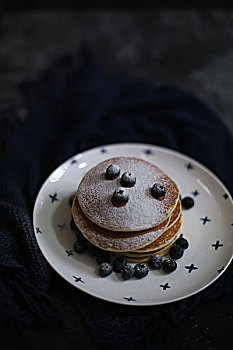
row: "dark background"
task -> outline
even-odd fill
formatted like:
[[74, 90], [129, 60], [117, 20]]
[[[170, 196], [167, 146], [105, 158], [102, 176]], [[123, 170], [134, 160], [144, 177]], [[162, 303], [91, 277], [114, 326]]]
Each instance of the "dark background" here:
[[[145, 79], [157, 85], [172, 84], [190, 92], [212, 108], [233, 134], [233, 9], [223, 8], [167, 7], [164, 2], [162, 8], [151, 5], [145, 2], [143, 7], [135, 2], [133, 7], [114, 2], [108, 7], [101, 1], [94, 6], [87, 2], [74, 6], [68, 1], [64, 3], [57, 1], [8, 1], [1, 3], [0, 28], [0, 109], [19, 105], [23, 100], [17, 85], [24, 79], [33, 78], [50, 65], [54, 59], [62, 55], [76, 53], [83, 43], [88, 43], [96, 60], [107, 74], [116, 74], [123, 72], [133, 79]], [[233, 323], [233, 307], [220, 298], [213, 303], [205, 303], [183, 321], [175, 336], [171, 339], [170, 344], [174, 349], [232, 349], [233, 345], [232, 329]], [[78, 335], [84, 339], [83, 344], [94, 348], [85, 328], [76, 324], [77, 332], [71, 340], [75, 344]], [[31, 334], [37, 341], [38, 349], [49, 343], [49, 339], [44, 339], [36, 334]], [[70, 312], [70, 323], [75, 322], [76, 317], [71, 310], [64, 310]], [[61, 350], [67, 346], [58, 337]]]
[[84, 8], [71, 8], [68, 1], [66, 8], [52, 6], [53, 2], [48, 2], [45, 8], [45, 1], [35, 1], [29, 6], [29, 1], [23, 1], [18, 11], [19, 2], [9, 10], [10, 2], [5, 3], [5, 10], [1, 11], [0, 22], [0, 108], [19, 102], [21, 98], [17, 84], [26, 78], [34, 77], [60, 55], [76, 52], [84, 42], [89, 44], [96, 59], [100, 65], [107, 73], [116, 74], [124, 71], [129, 77], [146, 79], [157, 85], [170, 83], [187, 90], [208, 104], [219, 116], [233, 132], [233, 33], [233, 9], [211, 8], [159, 8], [134, 6], [123, 8], [118, 4], [115, 9], [112, 2], [113, 8], [105, 7], [101, 1], [97, 7]]

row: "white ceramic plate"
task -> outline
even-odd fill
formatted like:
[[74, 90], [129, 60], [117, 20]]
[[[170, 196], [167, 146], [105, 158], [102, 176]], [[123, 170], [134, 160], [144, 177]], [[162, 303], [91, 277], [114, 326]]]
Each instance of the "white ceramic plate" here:
[[[33, 221], [36, 239], [44, 256], [52, 267], [67, 281], [81, 290], [93, 296], [112, 302], [129, 305], [152, 305], [168, 303], [188, 297], [204, 289], [221, 276], [231, 262], [233, 251], [233, 203], [230, 193], [217, 177], [205, 167], [195, 160], [180, 153], [168, 149], [147, 144], [133, 143], [123, 143], [104, 146], [92, 149], [76, 155], [66, 161], [55, 170], [44, 183], [36, 199], [33, 216]], [[182, 197], [191, 196], [195, 202], [194, 207], [183, 212], [182, 235], [189, 240], [189, 246], [181, 259], [177, 260], [178, 269], [169, 275], [160, 270], [150, 270], [148, 275], [141, 279], [134, 278], [127, 281], [123, 280], [120, 274], [114, 272], [106, 278], [99, 277], [95, 257], [87, 253], [78, 254], [74, 252], [73, 246], [76, 239], [75, 232], [70, 229], [71, 209], [69, 198], [76, 193], [79, 182], [87, 171], [101, 161], [116, 156], [133, 156], [145, 159], [157, 165], [169, 175], [179, 186]]]

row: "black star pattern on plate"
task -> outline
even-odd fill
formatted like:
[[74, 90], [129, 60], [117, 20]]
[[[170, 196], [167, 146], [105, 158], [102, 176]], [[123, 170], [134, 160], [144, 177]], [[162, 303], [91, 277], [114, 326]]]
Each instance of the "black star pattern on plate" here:
[[49, 193], [49, 197], [51, 198], [51, 203], [52, 203], [59, 200], [57, 197], [57, 193], [52, 194], [54, 195], [50, 194]]
[[70, 162], [70, 165], [73, 165], [77, 163], [77, 161], [78, 160], [74, 159]]
[[194, 190], [194, 191], [190, 193], [192, 193], [194, 197], [198, 195], [199, 195], [199, 194], [198, 190]]
[[84, 282], [81, 277], [79, 277], [73, 276], [73, 277], [75, 280], [75, 282], [79, 282], [84, 283]]
[[224, 272], [225, 267], [223, 265], [221, 268], [217, 270], [220, 274], [223, 270]]
[[137, 300], [132, 297], [124, 297], [125, 300], [130, 301], [135, 301]]
[[42, 233], [42, 232], [39, 227], [36, 227], [36, 233]]
[[164, 285], [161, 285], [159, 286], [163, 288], [163, 290], [167, 290], [165, 289], [170, 288], [169, 284], [167, 283], [169, 282], [165, 283]]
[[74, 255], [73, 250], [67, 250], [64, 252], [66, 252], [68, 257]]
[[103, 148], [99, 151], [102, 153], [107, 153], [107, 150]]
[[203, 217], [205, 218], [201, 218], [199, 219], [203, 221], [203, 225], [207, 224], [206, 223], [206, 222], [210, 222], [212, 220], [208, 218], [208, 216]]
[[62, 223], [64, 224], [60, 224], [56, 225], [60, 228], [60, 232], [64, 230], [67, 230], [68, 229], [66, 223]]
[[154, 152], [150, 149], [146, 149], [145, 151], [144, 149], [144, 153], [147, 155], [152, 155], [153, 153]]
[[188, 271], [190, 274], [193, 270], [197, 270], [198, 268], [199, 267], [195, 267], [193, 263], [191, 265], [187, 266], [184, 267], [189, 270]]
[[194, 168], [192, 164], [189, 162], [186, 164], [185, 163], [185, 167], [188, 169], [186, 170], [190, 170]]
[[215, 247], [215, 250], [218, 250], [218, 248], [223, 246], [223, 244], [219, 243], [219, 240], [217, 240], [215, 244], [212, 244], [213, 247]]
[[225, 200], [229, 198], [228, 194], [226, 193], [222, 195], [224, 196], [223, 197]]

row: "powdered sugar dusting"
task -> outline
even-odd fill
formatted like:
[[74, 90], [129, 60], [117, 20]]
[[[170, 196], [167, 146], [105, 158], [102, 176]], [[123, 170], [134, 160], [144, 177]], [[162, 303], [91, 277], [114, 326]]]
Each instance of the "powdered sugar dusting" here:
[[[153, 164], [138, 158], [122, 157], [116, 157], [100, 163], [89, 171], [84, 177], [81, 182], [78, 189], [78, 197], [79, 203], [84, 213], [87, 217], [98, 225], [111, 230], [128, 231], [138, 231], [147, 229], [158, 225], [169, 216], [177, 201], [179, 194], [178, 186], [163, 172]], [[132, 188], [128, 188], [129, 194], [129, 199], [126, 205], [122, 207], [114, 207], [111, 201], [112, 196], [115, 190], [121, 187], [120, 178], [123, 173], [128, 171], [134, 173], [136, 177], [136, 183]], [[156, 200], [151, 194], [150, 189], [156, 181], [166, 186], [166, 194], [163, 200]], [[120, 176], [114, 180], [106, 180], [105, 175], [106, 168], [112, 164], [120, 166]]]

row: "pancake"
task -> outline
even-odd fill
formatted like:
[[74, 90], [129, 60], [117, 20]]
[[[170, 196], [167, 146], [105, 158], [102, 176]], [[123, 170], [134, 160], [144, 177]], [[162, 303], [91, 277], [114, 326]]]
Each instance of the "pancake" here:
[[167, 230], [157, 239], [148, 245], [132, 252], [126, 252], [125, 256], [130, 257], [151, 256], [151, 255], [156, 253], [161, 252], [166, 248], [170, 246], [180, 229], [182, 220], [182, 215], [179, 216], [179, 217], [173, 225]]
[[[128, 262], [140, 263], [141, 262], [148, 262], [153, 254], [156, 254], [162, 256], [166, 255], [169, 251], [172, 246], [173, 245], [174, 245], [176, 240], [178, 239], [180, 234], [180, 230], [179, 229], [173, 239], [167, 246], [157, 250], [155, 250], [149, 254], [141, 254], [137, 256], [132, 256], [127, 254], [129, 253], [123, 254], [120, 255], [122, 255], [126, 258]], [[120, 254], [117, 255], [118, 257]]]
[[138, 249], [137, 251], [140, 253], [141, 252], [149, 252], [159, 248], [161, 248], [165, 246], [171, 241], [178, 230], [180, 229], [181, 223], [182, 214], [180, 213], [179, 212], [179, 216], [174, 219], [171, 226], [169, 224], [169, 226], [157, 239], [150, 243], [148, 245]]
[[[124, 235], [133, 232], [143, 231], [159, 227], [161, 224], [163, 228], [158, 231], [155, 239], [163, 232], [164, 226], [171, 215], [179, 200], [179, 189], [173, 180], [159, 168], [153, 164], [139, 158], [123, 157], [115, 157], [102, 162], [87, 172], [80, 183], [78, 189], [76, 196], [83, 214], [91, 221], [95, 224], [109, 231], [115, 231], [120, 232]], [[136, 182], [134, 186], [127, 189], [129, 196], [128, 202], [124, 205], [119, 207], [112, 204], [112, 196], [115, 190], [121, 188], [121, 177], [123, 173], [128, 171], [134, 173], [136, 177]], [[154, 183], [158, 183], [163, 184], [166, 188], [166, 195], [158, 199], [154, 198], [151, 193], [151, 189]], [[110, 180], [106, 179], [106, 170], [108, 166], [113, 164], [120, 166], [120, 174], [116, 179]], [[147, 244], [152, 238], [151, 233], [144, 238], [143, 245]], [[124, 243], [121, 249], [129, 250], [136, 249], [131, 247], [127, 249]], [[137, 233], [136, 237], [140, 237], [140, 233]], [[120, 234], [119, 239], [123, 238]]]
[[87, 218], [83, 212], [79, 204], [77, 197], [75, 197], [73, 203], [72, 210], [73, 218], [75, 223], [86, 239], [96, 246], [104, 250], [115, 252], [120, 252], [133, 251], [142, 247], [146, 246], [160, 237], [163, 233], [169, 226], [170, 219], [173, 223], [178, 216], [180, 211], [180, 200], [178, 203], [170, 218], [166, 219], [162, 224], [158, 225], [154, 228], [142, 231], [126, 232], [120, 232], [108, 230], [101, 227], [97, 225]]

